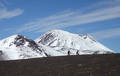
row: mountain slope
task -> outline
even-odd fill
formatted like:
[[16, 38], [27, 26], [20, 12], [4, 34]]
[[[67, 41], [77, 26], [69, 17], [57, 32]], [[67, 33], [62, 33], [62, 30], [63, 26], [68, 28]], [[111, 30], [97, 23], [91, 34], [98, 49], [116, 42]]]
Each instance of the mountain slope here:
[[71, 55], [86, 54], [101, 54], [112, 53], [113, 51], [107, 48], [92, 38], [92, 36], [88, 35], [73, 34], [65, 31], [59, 30], [53, 30], [48, 32], [39, 38], [35, 40], [35, 41], [24, 36], [20, 35], [14, 35], [9, 37], [2, 40], [0, 40], [0, 60], [11, 60], [22, 59], [35, 58], [40, 57], [57, 56]]
[[54, 49], [55, 50], [60, 52], [66, 55], [68, 54], [68, 51], [70, 51], [71, 55], [76, 55], [76, 53], [83, 54], [88, 54], [99, 53], [97, 54], [106, 53], [113, 52], [113, 51], [107, 48], [92, 38], [92, 36], [88, 35], [73, 34], [65, 31], [59, 30], [54, 30], [50, 31], [45, 34], [39, 38], [38, 37], [35, 41], [39, 44], [42, 44]]
[[32, 40], [25, 37], [21, 35], [15, 35], [11, 36], [7, 38], [0, 41], [0, 45], [1, 57], [5, 59], [3, 60], [7, 60], [22, 59], [31, 58], [38, 57], [42, 57], [46, 56], [40, 48], [39, 50], [39, 46]]

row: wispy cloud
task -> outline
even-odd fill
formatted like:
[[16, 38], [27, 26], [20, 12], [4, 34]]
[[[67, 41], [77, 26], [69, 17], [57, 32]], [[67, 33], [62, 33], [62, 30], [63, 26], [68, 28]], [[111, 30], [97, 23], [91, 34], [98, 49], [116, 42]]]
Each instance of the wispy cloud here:
[[104, 39], [115, 37], [120, 36], [120, 28], [113, 28], [115, 29], [110, 29], [96, 32], [90, 34], [92, 35], [97, 39], [99, 40]]
[[4, 0], [1, 0], [0, 3], [0, 20], [5, 19], [13, 18], [13, 17], [21, 15], [24, 11], [24, 10], [18, 8], [13, 10], [7, 10], [8, 6], [7, 8], [8, 3], [9, 5], [8, 1]]
[[62, 28], [66, 27], [71, 26], [81, 25], [82, 27], [82, 24], [92, 23], [94, 22], [108, 20], [118, 18], [120, 18], [120, 7], [118, 4], [117, 6], [106, 8], [102, 8], [98, 10], [94, 10], [90, 12], [86, 13], [83, 12], [85, 11], [69, 11], [62, 13], [49, 16], [45, 18], [35, 20], [35, 21], [27, 23], [28, 24], [24, 24], [24, 26], [17, 31], [19, 32], [32, 32], [30, 31], [37, 32], [43, 32], [53, 29], [58, 28]]
[[0, 21], [2, 19], [6, 19], [13, 18], [13, 17], [21, 15], [23, 12], [23, 10], [21, 9], [17, 9], [8, 11], [7, 9], [4, 9], [0, 10]]

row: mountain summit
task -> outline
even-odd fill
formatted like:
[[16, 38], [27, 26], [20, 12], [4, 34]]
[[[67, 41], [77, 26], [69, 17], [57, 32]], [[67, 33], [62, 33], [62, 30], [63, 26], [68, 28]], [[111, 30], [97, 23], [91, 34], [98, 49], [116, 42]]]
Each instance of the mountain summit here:
[[27, 38], [27, 37], [20, 35], [14, 35], [12, 36], [11, 36], [0, 41], [0, 45], [1, 57], [5, 60], [9, 60], [20, 59], [24, 59], [36, 57], [40, 57], [41, 54], [43, 58], [44, 54], [43, 54], [41, 49], [39, 49], [39, 46], [35, 43], [36, 42], [32, 40]]
[[38, 38], [35, 40], [37, 43], [45, 45], [50, 47], [57, 51], [58, 51], [67, 55], [68, 51], [70, 51], [71, 55], [76, 55], [76, 53], [83, 54], [91, 54], [96, 53], [100, 54], [104, 53], [113, 52], [113, 51], [107, 48], [95, 40], [92, 36], [88, 35], [83, 35], [70, 33], [66, 31], [60, 30], [54, 30], [50, 31], [45, 34], [39, 38]]
[[2, 40], [0, 40], [0, 60], [11, 60], [22, 59], [35, 58], [40, 57], [57, 56], [71, 55], [92, 54], [101, 54], [112, 53], [113, 51], [107, 48], [95, 40], [92, 36], [88, 35], [83, 35], [70, 33], [62, 30], [51, 30], [53, 31], [49, 31], [40, 37], [35, 40], [35, 41], [24, 36], [20, 35], [14, 35], [9, 37]]

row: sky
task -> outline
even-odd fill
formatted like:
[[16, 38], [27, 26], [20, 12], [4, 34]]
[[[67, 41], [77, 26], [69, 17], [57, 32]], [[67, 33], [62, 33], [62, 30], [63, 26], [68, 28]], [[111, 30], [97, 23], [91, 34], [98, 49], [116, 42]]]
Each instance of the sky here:
[[116, 52], [120, 53], [120, 0], [0, 0], [0, 39], [3, 39], [12, 35], [17, 34], [21, 34], [28, 37], [32, 39], [35, 39], [39, 37], [46, 32], [50, 30], [59, 29], [71, 32], [71, 33], [84, 34], [88, 34], [92, 35], [95, 39], [107, 47], [115, 51]]

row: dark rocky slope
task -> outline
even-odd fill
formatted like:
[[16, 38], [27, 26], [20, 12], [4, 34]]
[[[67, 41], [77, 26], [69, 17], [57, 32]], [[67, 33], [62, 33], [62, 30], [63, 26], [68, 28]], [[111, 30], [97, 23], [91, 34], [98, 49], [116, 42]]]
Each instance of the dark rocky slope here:
[[72, 56], [55, 57], [39, 58], [33, 59], [21, 60], [5, 61], [0, 61], [0, 76], [120, 76], [120, 54], [103, 54], [99, 55], [88, 55]]

